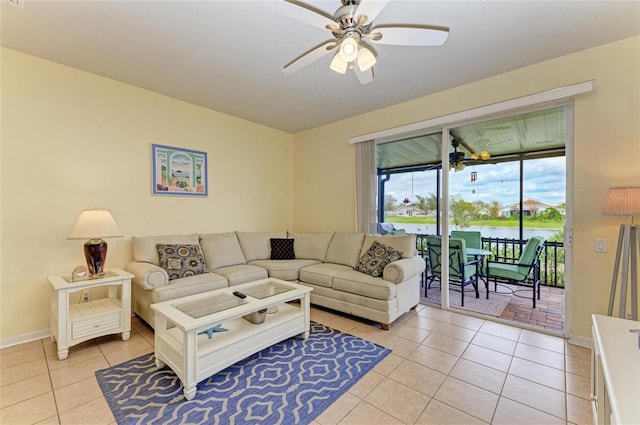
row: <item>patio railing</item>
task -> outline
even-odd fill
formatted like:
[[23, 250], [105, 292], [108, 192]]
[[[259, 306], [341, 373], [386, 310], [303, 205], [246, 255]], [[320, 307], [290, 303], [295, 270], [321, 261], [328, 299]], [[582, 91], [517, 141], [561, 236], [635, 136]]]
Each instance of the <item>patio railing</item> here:
[[[540, 257], [541, 279], [541, 285], [564, 288], [565, 280], [565, 267], [564, 263], [565, 259], [564, 246], [563, 242], [549, 241], [545, 241], [542, 253]], [[488, 259], [498, 261], [504, 261], [515, 260], [520, 257], [520, 253], [527, 241], [513, 238], [500, 238], [482, 237], [483, 249], [490, 250], [494, 254]], [[426, 258], [426, 239], [428, 235], [424, 234], [417, 234], [416, 247], [422, 257]]]

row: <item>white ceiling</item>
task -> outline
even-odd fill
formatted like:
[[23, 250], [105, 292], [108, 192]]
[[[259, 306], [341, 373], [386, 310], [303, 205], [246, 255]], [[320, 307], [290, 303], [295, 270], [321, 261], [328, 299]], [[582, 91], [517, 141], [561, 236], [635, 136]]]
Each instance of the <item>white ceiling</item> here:
[[[449, 38], [443, 47], [424, 47], [376, 46], [378, 61], [374, 68], [375, 80], [367, 85], [360, 85], [353, 72], [341, 75], [329, 70], [330, 55], [292, 75], [282, 74], [282, 67], [304, 52], [330, 39], [329, 32], [296, 21], [277, 12], [278, 1], [60, 1], [12, 0], [26, 3], [23, 10], [2, 1], [1, 20], [1, 40], [3, 46], [147, 89], [258, 123], [293, 133], [371, 111], [539, 62], [635, 35], [640, 33], [640, 1], [392, 1], [378, 16], [376, 24], [423, 24], [450, 28]], [[338, 0], [310, 0], [306, 3], [331, 14], [341, 5]]]

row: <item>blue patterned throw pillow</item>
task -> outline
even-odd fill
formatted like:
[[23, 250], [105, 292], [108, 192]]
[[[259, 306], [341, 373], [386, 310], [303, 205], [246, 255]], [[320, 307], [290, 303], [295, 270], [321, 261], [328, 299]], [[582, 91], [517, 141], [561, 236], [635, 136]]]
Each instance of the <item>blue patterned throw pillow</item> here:
[[276, 238], [270, 238], [271, 248], [271, 260], [282, 260], [295, 259], [294, 244], [294, 239]]
[[156, 244], [157, 248], [161, 267], [167, 271], [170, 280], [201, 274], [208, 272], [205, 260], [199, 245], [162, 244]]
[[403, 252], [378, 242], [374, 241], [371, 246], [360, 258], [354, 269], [354, 270], [376, 277], [381, 277], [384, 269], [388, 264], [401, 258]]

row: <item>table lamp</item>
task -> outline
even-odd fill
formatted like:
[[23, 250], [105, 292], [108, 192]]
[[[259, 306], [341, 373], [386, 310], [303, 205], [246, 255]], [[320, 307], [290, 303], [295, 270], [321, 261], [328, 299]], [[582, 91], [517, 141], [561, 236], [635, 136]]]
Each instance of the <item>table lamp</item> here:
[[637, 225], [633, 224], [633, 216], [640, 216], [640, 187], [614, 187], [609, 189], [604, 205], [601, 211], [601, 215], [622, 216], [629, 216], [629, 223], [620, 225], [619, 234], [608, 309], [608, 315], [611, 316], [613, 312], [614, 301], [620, 265], [622, 265], [619, 312], [619, 317], [625, 318], [627, 290], [627, 283], [630, 273], [631, 281], [631, 320], [637, 320], [637, 303], [638, 299], [637, 288], [638, 273], [637, 264], [638, 254], [640, 250], [640, 233]]
[[103, 275], [105, 262], [107, 253], [107, 244], [102, 238], [122, 237], [121, 232], [113, 217], [109, 211], [96, 208], [84, 210], [80, 215], [67, 238], [71, 240], [76, 239], [89, 239], [84, 245], [84, 251], [89, 273], [89, 277], [97, 277]]

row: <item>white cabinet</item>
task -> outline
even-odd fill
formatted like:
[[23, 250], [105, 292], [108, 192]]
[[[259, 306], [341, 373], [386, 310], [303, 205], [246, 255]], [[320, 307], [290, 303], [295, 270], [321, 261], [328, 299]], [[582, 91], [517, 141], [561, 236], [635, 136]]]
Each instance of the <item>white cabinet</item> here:
[[[116, 269], [108, 269], [102, 277], [73, 282], [70, 275], [49, 277], [51, 288], [50, 328], [52, 337], [57, 343], [57, 353], [60, 360], [67, 359], [69, 347], [90, 339], [109, 334], [122, 333], [122, 339], [126, 341], [130, 338], [131, 320], [131, 279], [133, 275], [122, 270]], [[70, 304], [70, 298], [71, 294], [98, 287], [107, 287], [108, 297], [78, 304]]]
[[619, 425], [640, 425], [640, 351], [637, 334], [631, 333], [630, 329], [640, 329], [640, 322], [599, 315], [592, 315], [592, 353], [591, 394], [594, 424]]

